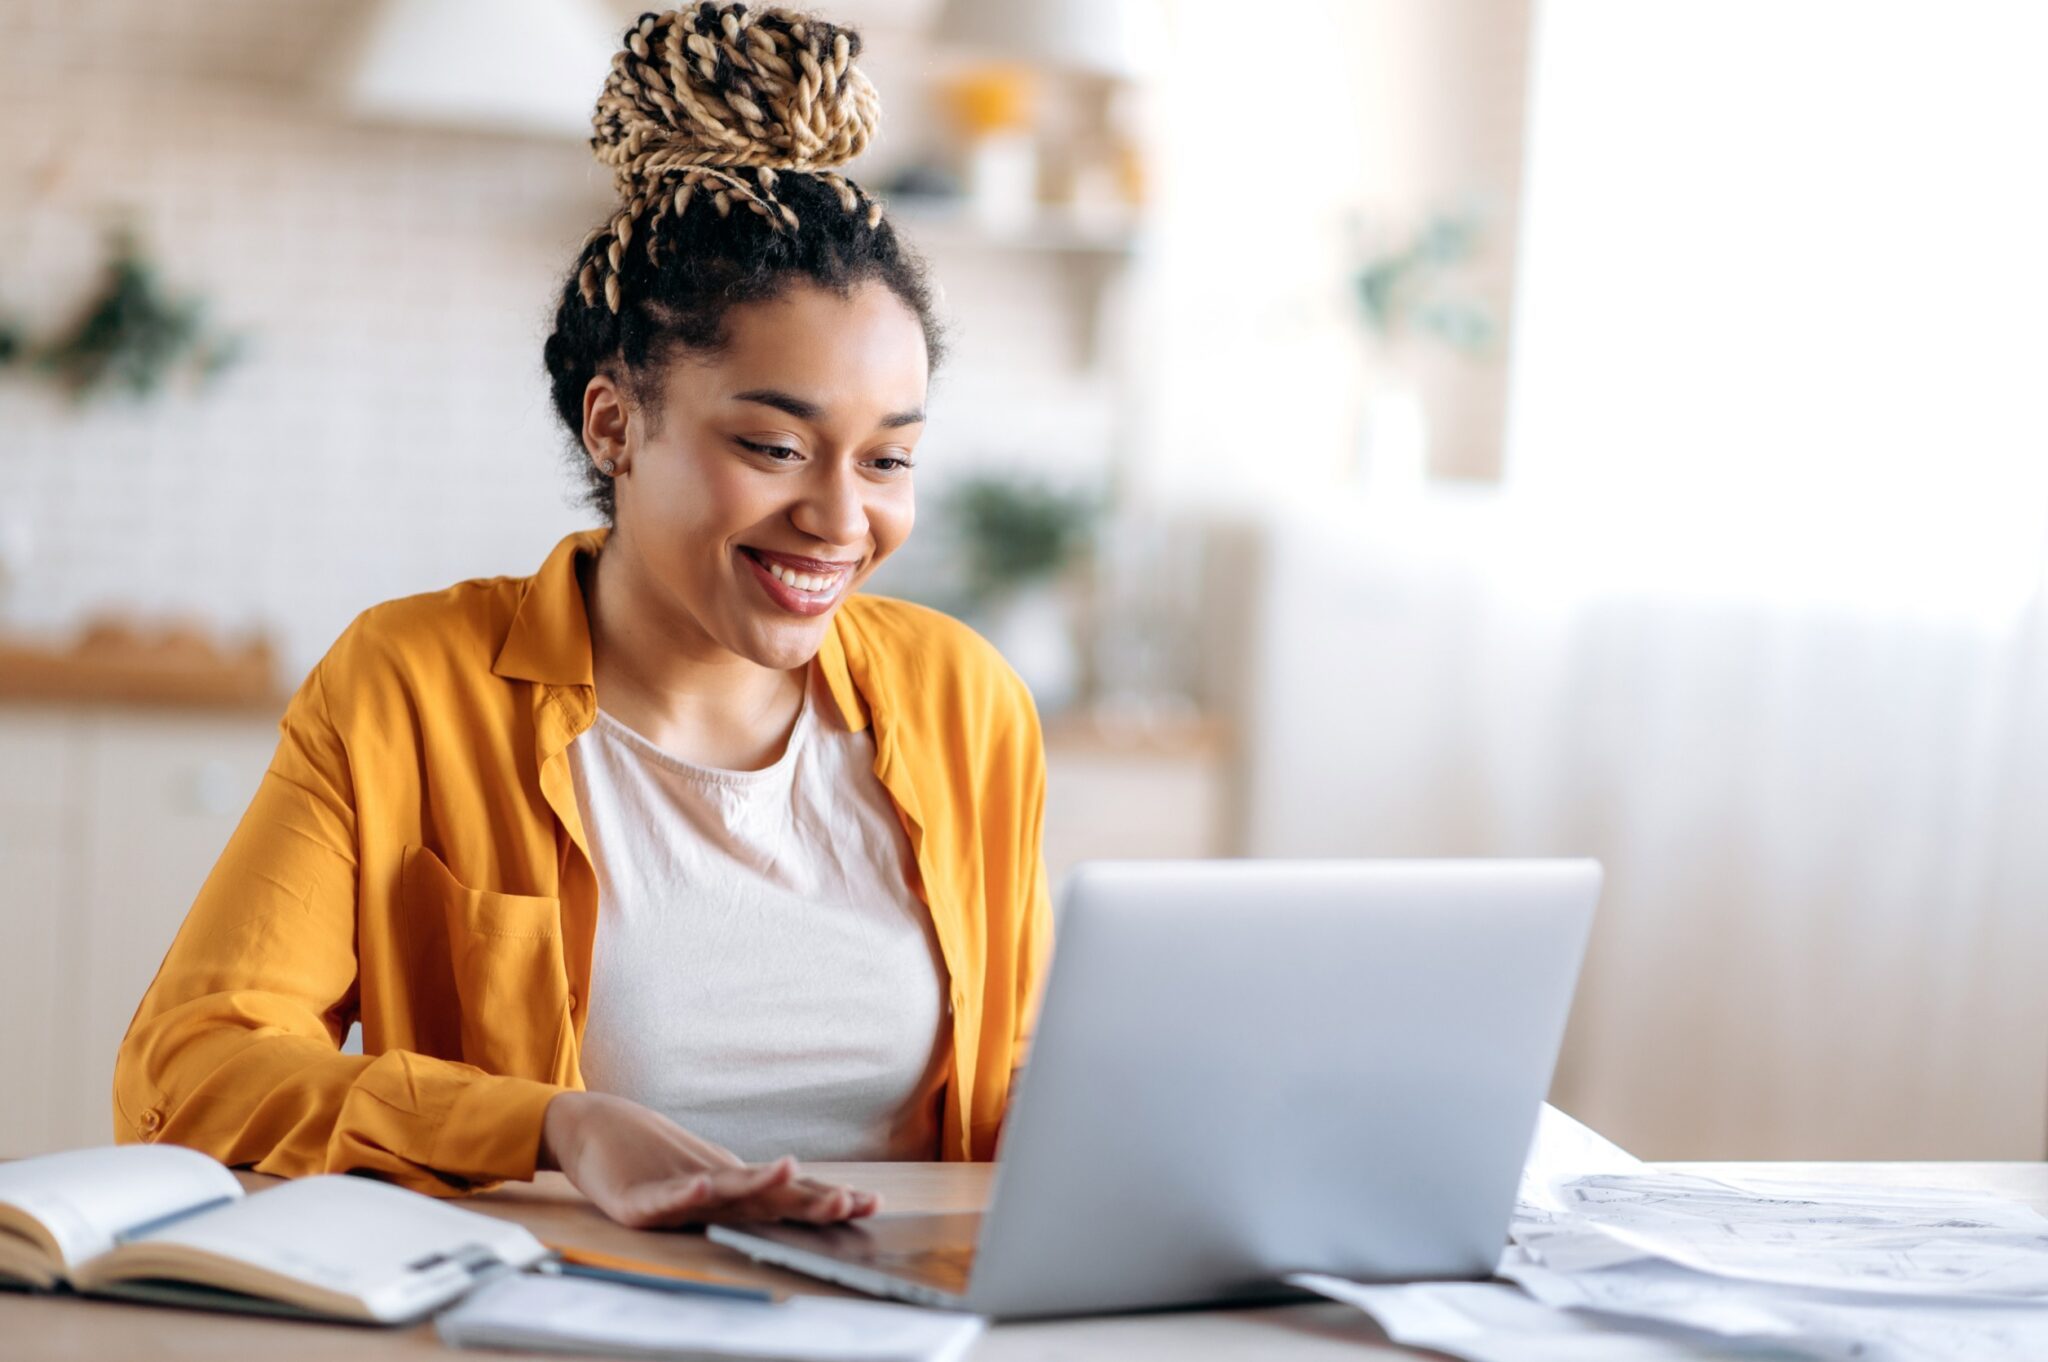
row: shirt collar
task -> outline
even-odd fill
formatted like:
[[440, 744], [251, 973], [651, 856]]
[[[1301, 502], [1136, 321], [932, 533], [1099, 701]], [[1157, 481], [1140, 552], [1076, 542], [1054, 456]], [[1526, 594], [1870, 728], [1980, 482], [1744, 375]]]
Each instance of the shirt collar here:
[[[601, 528], [573, 533], [560, 541], [540, 568], [523, 586], [513, 618], [492, 669], [499, 676], [551, 686], [594, 688], [591, 635], [579, 575], [580, 559], [597, 555], [609, 533]], [[845, 724], [855, 732], [867, 728], [869, 711], [854, 673], [858, 659], [849, 657], [843, 602], [825, 635], [817, 655], [819, 665]]]

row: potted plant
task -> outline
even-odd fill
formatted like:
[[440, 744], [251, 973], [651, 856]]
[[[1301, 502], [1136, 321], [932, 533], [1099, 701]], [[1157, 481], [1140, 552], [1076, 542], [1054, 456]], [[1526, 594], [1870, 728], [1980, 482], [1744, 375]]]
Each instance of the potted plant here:
[[1364, 483], [1385, 494], [1418, 491], [1428, 473], [1430, 424], [1419, 393], [1401, 357], [1415, 343], [1440, 345], [1469, 358], [1490, 353], [1495, 340], [1495, 322], [1466, 277], [1480, 254], [1481, 225], [1471, 213], [1439, 212], [1396, 246], [1369, 255], [1350, 280], [1359, 319], [1372, 343], [1380, 372], [1366, 389], [1359, 451]]
[[1101, 514], [1100, 498], [1088, 491], [1059, 488], [1038, 480], [1003, 474], [981, 474], [957, 484], [942, 503], [960, 559], [964, 614], [992, 641], [1030, 687], [1041, 711], [1052, 712], [1071, 704], [1080, 690], [1083, 667], [1076, 634], [1080, 566], [1089, 537]]

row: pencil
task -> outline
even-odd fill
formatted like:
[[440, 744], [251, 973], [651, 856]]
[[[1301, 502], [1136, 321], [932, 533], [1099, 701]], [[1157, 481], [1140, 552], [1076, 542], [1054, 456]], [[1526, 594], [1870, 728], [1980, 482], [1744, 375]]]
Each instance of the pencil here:
[[564, 1274], [706, 1295], [769, 1302], [777, 1298], [773, 1291], [694, 1270], [587, 1249], [547, 1242], [546, 1246], [559, 1260]]

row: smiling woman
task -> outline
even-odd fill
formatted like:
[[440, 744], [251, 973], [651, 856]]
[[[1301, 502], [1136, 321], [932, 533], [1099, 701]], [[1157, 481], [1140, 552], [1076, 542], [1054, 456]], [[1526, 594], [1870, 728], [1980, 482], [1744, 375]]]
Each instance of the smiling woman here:
[[[642, 19], [628, 31], [596, 109], [594, 145], [622, 199], [570, 269], [545, 354], [553, 392], [604, 527], [569, 537], [532, 578], [480, 580], [372, 608], [343, 635], [294, 696], [269, 773], [139, 1007], [116, 1064], [117, 1136], [174, 1141], [268, 1173], [362, 1170], [441, 1194], [558, 1166], [610, 1216], [640, 1226], [773, 1216], [830, 1221], [872, 1212], [873, 1195], [804, 1178], [792, 1158], [990, 1158], [1051, 934], [1040, 839], [1044, 759], [1029, 693], [990, 647], [943, 615], [857, 591], [912, 530], [912, 470], [938, 334], [921, 272], [871, 198], [832, 169], [865, 146], [877, 112], [852, 33], [780, 11], [704, 4]], [[339, 1039], [359, 1020], [364, 1054], [340, 1054]]]
[[601, 371], [585, 385], [580, 436], [589, 463], [612, 472], [614, 527], [594, 569], [592, 614], [605, 707], [669, 749], [703, 752], [717, 746], [716, 765], [759, 765], [771, 754], [733, 750], [734, 737], [749, 734], [779, 749], [782, 733], [762, 730], [761, 714], [793, 715], [794, 672], [814, 655], [838, 603], [905, 541], [914, 520], [910, 454], [921, 431], [927, 351], [916, 318], [886, 286], [866, 282], [841, 293], [806, 281], [773, 299], [737, 306], [726, 316], [720, 349], [671, 351], [658, 381], [622, 384]]

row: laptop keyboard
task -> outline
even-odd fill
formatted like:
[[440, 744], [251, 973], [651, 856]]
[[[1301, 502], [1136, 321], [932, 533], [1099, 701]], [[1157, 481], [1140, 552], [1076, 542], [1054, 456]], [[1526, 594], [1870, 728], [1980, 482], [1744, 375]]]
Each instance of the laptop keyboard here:
[[961, 1245], [897, 1251], [883, 1250], [874, 1252], [869, 1260], [873, 1266], [889, 1274], [906, 1277], [955, 1294], [965, 1294], [969, 1281], [976, 1250], [971, 1246]]

